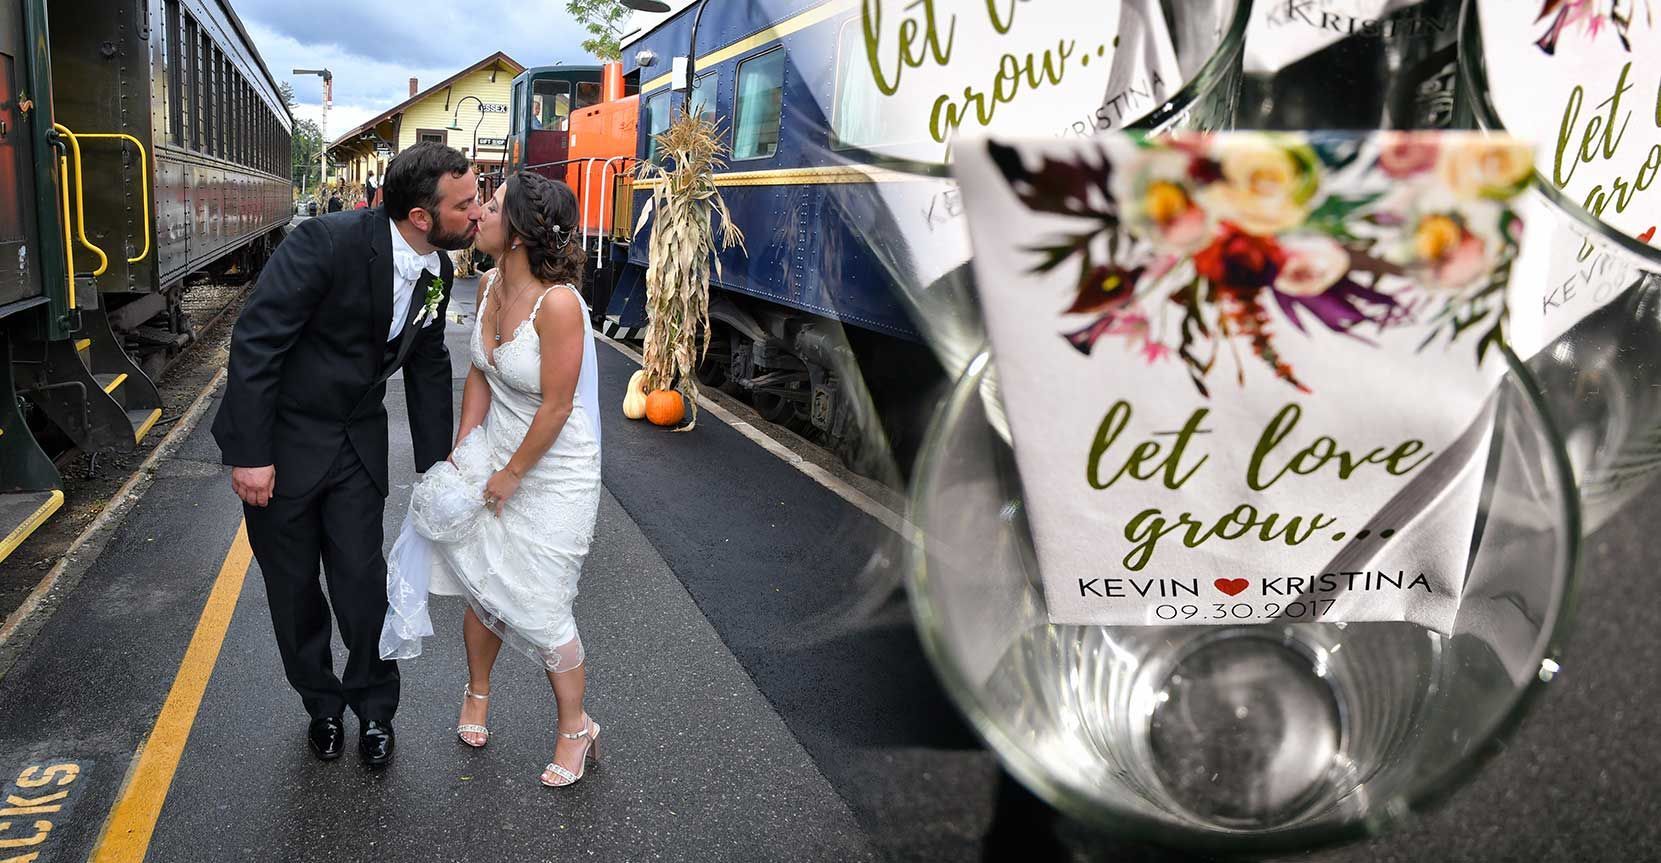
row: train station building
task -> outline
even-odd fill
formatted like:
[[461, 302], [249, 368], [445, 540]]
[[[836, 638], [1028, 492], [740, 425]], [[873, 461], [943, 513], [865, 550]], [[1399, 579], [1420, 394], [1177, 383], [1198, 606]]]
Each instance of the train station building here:
[[467, 153], [481, 172], [498, 170], [504, 162], [510, 119], [509, 109], [512, 80], [526, 68], [503, 52], [496, 52], [423, 90], [417, 78], [409, 78], [409, 97], [336, 138], [330, 146], [330, 161], [339, 166], [334, 177], [350, 190], [360, 190], [370, 173], [383, 178], [387, 164], [400, 151], [422, 141], [439, 141]]

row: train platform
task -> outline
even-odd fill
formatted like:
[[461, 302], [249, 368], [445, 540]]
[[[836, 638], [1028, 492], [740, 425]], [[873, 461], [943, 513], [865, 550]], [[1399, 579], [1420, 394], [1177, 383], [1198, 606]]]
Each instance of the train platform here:
[[[678, 436], [605, 413], [604, 500], [576, 611], [589, 653], [589, 710], [606, 727], [605, 759], [577, 786], [546, 790], [536, 779], [554, 744], [552, 696], [538, 667], [505, 650], [493, 682], [489, 747], [467, 749], [453, 735], [464, 679], [459, 600], [437, 599], [423, 657], [403, 662], [396, 761], [380, 772], [363, 767], [353, 754], [322, 764], [304, 746], [305, 713], [282, 676], [259, 574], [241, 530], [241, 510], [207, 427], [219, 395], [212, 389], [191, 426], [151, 466], [153, 478], [88, 566], [0, 636], [0, 861], [518, 861], [1189, 860], [1176, 853], [1089, 837], [1006, 778], [950, 705], [923, 659], [903, 593], [890, 579], [896, 518], [889, 503], [840, 481], [734, 415], [702, 412], [695, 432]], [[1661, 566], [1639, 504], [1589, 544], [1580, 619], [1561, 687], [1548, 694], [1511, 745], [1440, 812], [1383, 839], [1296, 858], [1308, 861], [1639, 860], [1661, 845], [1651, 789], [1661, 755], [1651, 743], [1661, 634], [1627, 588]], [[393, 490], [386, 509], [387, 537], [395, 536], [413, 480], [399, 379], [390, 384]], [[459, 393], [474, 285], [461, 281], [449, 332]], [[635, 364], [626, 352], [600, 344], [601, 393], [620, 393]]]

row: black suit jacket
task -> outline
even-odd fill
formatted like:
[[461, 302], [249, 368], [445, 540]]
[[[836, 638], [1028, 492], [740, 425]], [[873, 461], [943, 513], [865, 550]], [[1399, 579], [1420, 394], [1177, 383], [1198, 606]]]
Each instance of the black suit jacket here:
[[[315, 487], [348, 441], [384, 496], [388, 488], [388, 438], [385, 396], [387, 337], [393, 314], [393, 261], [389, 219], [382, 208], [333, 213], [302, 222], [275, 250], [234, 327], [225, 394], [211, 429], [228, 466], [276, 466], [276, 495], [299, 496]], [[409, 341], [402, 363], [416, 470], [423, 471], [449, 455], [453, 425], [451, 369], [443, 331], [454, 269], [447, 255], [440, 254], [443, 297], [435, 319], [405, 328], [401, 337]], [[412, 314], [425, 302], [426, 276], [411, 295]]]

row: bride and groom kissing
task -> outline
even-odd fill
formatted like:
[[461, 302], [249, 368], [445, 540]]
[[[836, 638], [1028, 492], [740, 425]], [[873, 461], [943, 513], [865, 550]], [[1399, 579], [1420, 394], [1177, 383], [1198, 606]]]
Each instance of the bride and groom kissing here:
[[[260, 566], [283, 670], [311, 718], [306, 737], [315, 756], [330, 761], [344, 752], [346, 708], [358, 717], [360, 758], [373, 767], [391, 762], [400, 685], [398, 665], [379, 644], [389, 611], [388, 583], [428, 585], [433, 593], [463, 596], [468, 673], [456, 735], [469, 746], [484, 747], [491, 670], [503, 641], [533, 656], [546, 670], [559, 709], [554, 753], [539, 779], [550, 787], [575, 783], [596, 754], [600, 726], [584, 712], [585, 663], [571, 608], [596, 520], [600, 485], [600, 427], [596, 408], [594, 343], [579, 285], [584, 261], [575, 196], [566, 185], [526, 171], [510, 176], [491, 199], [480, 201], [476, 174], [463, 153], [440, 144], [423, 142], [398, 154], [385, 173], [379, 208], [333, 213], [304, 221], [282, 242], [261, 274], [233, 330], [225, 392], [212, 429], [244, 511], [248, 540]], [[403, 538], [430, 550], [430, 572], [389, 572], [383, 549], [384, 504], [389, 491], [387, 384], [402, 369], [417, 482]], [[498, 264], [482, 278], [456, 431], [451, 362], [444, 335], [454, 270], [446, 253], [472, 244]], [[330, 608], [348, 653], [343, 674], [337, 677], [331, 645]]]

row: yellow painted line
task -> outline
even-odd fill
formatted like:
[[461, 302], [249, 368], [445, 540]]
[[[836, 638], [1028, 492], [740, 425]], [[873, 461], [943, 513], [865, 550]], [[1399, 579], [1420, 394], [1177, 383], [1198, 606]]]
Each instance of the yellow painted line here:
[[228, 629], [252, 556], [245, 523], [240, 526], [220, 570], [163, 707], [130, 772], [96, 846], [88, 859], [90, 863], [143, 863], [159, 817]]
[[15, 528], [0, 541], [0, 560], [3, 560], [55, 512], [62, 506], [65, 498], [62, 490], [52, 490], [51, 496], [38, 507], [36, 511]]
[[141, 442], [161, 416], [163, 411], [159, 408], [155, 408], [150, 414], [135, 430], [135, 442]]
[[[819, 185], [838, 184], [921, 182], [941, 179], [936, 177], [862, 165], [837, 165], [816, 167], [760, 170], [743, 172], [724, 172], [714, 174], [717, 186]], [[633, 185], [636, 190], [654, 188], [664, 183], [661, 177], [636, 181]]]
[[114, 390], [123, 384], [127, 377], [127, 373], [120, 373], [102, 388], [107, 393], [113, 393]]
[[[854, 9], [855, 0], [834, 0], [770, 26], [752, 35], [699, 57], [696, 66], [701, 69], [747, 52], [753, 49]], [[670, 83], [673, 77], [672, 72], [650, 80], [640, 87], [640, 93], [644, 95]]]
[[81, 339], [76, 341], [75, 346], [77, 351], [84, 351], [91, 347], [92, 343], [92, 339]]

